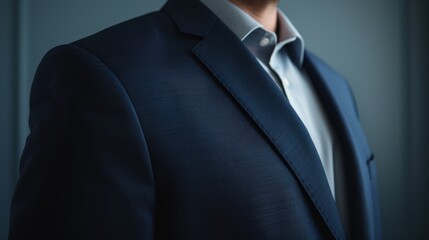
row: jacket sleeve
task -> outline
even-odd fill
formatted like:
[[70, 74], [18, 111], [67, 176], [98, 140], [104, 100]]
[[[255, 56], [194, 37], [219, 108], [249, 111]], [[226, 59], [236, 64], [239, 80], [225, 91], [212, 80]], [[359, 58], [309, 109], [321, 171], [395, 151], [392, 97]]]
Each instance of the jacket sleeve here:
[[31, 90], [29, 126], [30, 130], [20, 162], [20, 175], [12, 202], [9, 239], [152, 239], [154, 232], [155, 210], [155, 190], [153, 173], [149, 155], [142, 128], [132, 102], [119, 78], [98, 58], [84, 49], [74, 45], [66, 45], [55, 48], [47, 53], [38, 68]]

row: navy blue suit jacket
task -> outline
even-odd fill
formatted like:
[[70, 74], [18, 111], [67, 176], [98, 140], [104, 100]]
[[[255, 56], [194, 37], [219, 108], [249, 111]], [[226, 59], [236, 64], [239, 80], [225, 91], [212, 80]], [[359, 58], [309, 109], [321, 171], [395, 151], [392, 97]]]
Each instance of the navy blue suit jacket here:
[[[315, 148], [306, 129], [283, 94], [253, 56], [235, 35], [199, 1], [175, 1], [171, 0], [159, 11], [125, 22], [73, 43], [54, 48], [43, 59], [36, 74], [31, 92], [30, 133], [22, 156], [19, 180], [12, 203], [10, 239], [307, 239], [345, 239], [345, 232]], [[351, 221], [350, 235], [356, 239], [376, 239], [380, 237], [374, 161], [361, 127], [352, 94], [346, 81], [320, 60], [307, 51], [304, 65], [341, 141], [346, 169]]]

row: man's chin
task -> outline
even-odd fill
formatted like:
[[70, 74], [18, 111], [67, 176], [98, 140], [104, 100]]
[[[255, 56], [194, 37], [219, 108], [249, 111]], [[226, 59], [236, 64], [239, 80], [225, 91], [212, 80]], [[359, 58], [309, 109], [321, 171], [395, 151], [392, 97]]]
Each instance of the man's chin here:
[[278, 0], [235, 0], [236, 2], [240, 2], [244, 4], [251, 5], [256, 5], [260, 6], [261, 5], [272, 4], [276, 4], [280, 1]]

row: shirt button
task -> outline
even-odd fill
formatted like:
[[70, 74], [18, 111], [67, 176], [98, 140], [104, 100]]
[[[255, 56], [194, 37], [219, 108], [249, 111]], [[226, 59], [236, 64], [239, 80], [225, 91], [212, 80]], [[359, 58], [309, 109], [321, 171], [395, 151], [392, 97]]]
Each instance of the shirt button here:
[[268, 37], [264, 37], [264, 39], [263, 37], [259, 44], [261, 47], [266, 47], [268, 44], [269, 46], [270, 40]]

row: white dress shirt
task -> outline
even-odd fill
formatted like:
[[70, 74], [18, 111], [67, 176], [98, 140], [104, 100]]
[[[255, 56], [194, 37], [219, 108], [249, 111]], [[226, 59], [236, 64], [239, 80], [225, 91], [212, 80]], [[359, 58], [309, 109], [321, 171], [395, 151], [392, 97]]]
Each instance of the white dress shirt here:
[[277, 33], [272, 32], [265, 30], [263, 26], [244, 11], [227, 0], [201, 0], [211, 11], [215, 13], [226, 26], [230, 28], [233, 32], [253, 54], [258, 60], [262, 66], [272, 78], [279, 88], [285, 94], [293, 108], [305, 126], [313, 142], [319, 156], [333, 196], [335, 200], [334, 165], [334, 158], [339, 158], [340, 152], [337, 148], [337, 140], [335, 135], [331, 128], [329, 121], [318, 96], [306, 73], [302, 68], [304, 56], [304, 42], [302, 37], [283, 12], [278, 9]]

